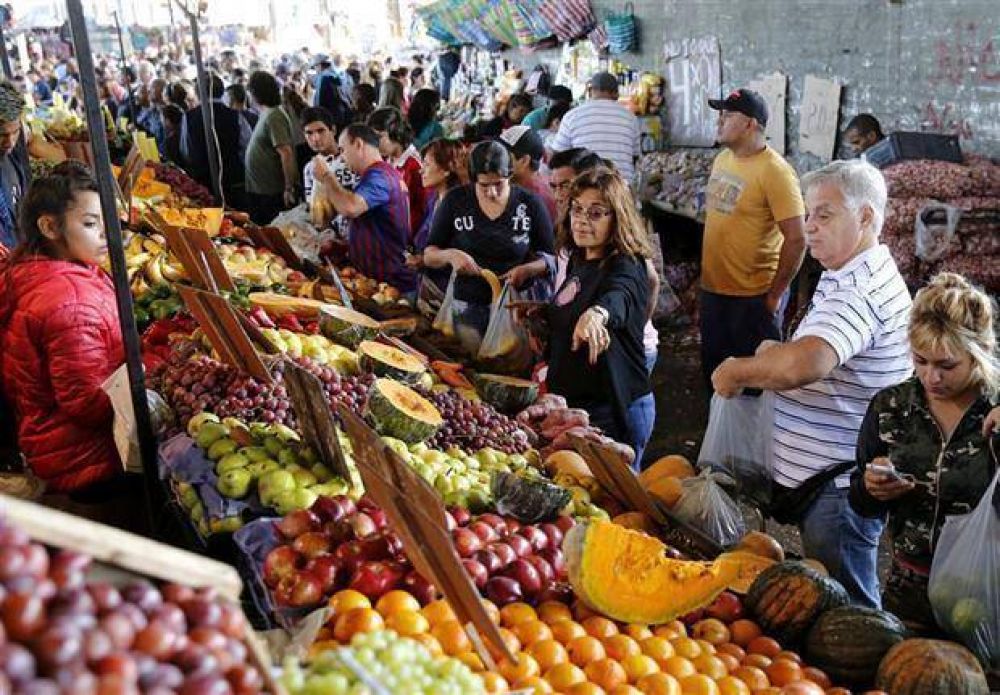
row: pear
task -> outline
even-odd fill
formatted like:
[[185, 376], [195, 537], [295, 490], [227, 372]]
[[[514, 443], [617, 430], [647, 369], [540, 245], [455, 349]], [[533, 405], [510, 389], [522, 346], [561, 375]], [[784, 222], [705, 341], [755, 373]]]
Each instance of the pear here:
[[227, 427], [219, 422], [213, 421], [208, 421], [201, 425], [195, 437], [195, 441], [198, 446], [206, 451], [218, 440], [228, 436], [229, 432]]
[[246, 456], [237, 452], [224, 455], [218, 462], [215, 467], [215, 471], [217, 475], [221, 476], [227, 472], [232, 470], [245, 468], [250, 462]]
[[252, 447], [246, 447], [240, 450], [240, 453], [244, 454], [248, 459], [249, 461], [254, 462], [270, 459], [271, 455], [265, 448], [257, 446]]
[[210, 422], [219, 423], [219, 418], [215, 414], [207, 412], [202, 412], [195, 415], [188, 420], [187, 431], [192, 438], [195, 438], [203, 424]]
[[226, 455], [235, 452], [237, 447], [237, 442], [230, 437], [224, 437], [221, 439], [217, 440], [208, 448], [207, 455], [210, 460], [217, 461]]
[[236, 468], [225, 472], [220, 476], [217, 485], [218, 491], [225, 497], [233, 499], [241, 499], [247, 496], [253, 479], [250, 473], [244, 468]]
[[266, 506], [272, 506], [278, 495], [284, 492], [291, 491], [297, 487], [295, 478], [290, 472], [283, 470], [273, 470], [262, 475], [258, 481], [258, 492], [262, 503]]

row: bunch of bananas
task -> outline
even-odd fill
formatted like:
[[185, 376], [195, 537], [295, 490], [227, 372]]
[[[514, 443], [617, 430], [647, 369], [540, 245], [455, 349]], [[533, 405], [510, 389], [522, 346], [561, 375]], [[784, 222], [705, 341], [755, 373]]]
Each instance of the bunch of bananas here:
[[147, 237], [139, 234], [126, 235], [125, 252], [128, 272], [131, 279], [131, 288], [134, 297], [139, 297], [149, 292], [152, 287], [175, 282], [188, 278], [182, 265], [167, 249], [165, 239], [156, 233]]

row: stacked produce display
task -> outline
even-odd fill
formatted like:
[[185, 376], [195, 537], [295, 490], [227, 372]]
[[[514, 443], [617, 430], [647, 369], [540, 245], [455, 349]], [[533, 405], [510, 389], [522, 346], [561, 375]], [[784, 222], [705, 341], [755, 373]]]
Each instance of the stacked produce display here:
[[[191, 528], [202, 552], [218, 552], [238, 565], [258, 627], [282, 628], [308, 642], [306, 649], [281, 655], [280, 681], [289, 693], [498, 693], [513, 689], [536, 693], [690, 695], [861, 693], [873, 686], [892, 693], [917, 693], [929, 683], [959, 684], [953, 692], [986, 693], [976, 659], [955, 644], [909, 640], [893, 615], [846, 606], [846, 593], [819, 565], [786, 560], [780, 544], [765, 534], [749, 533], [723, 552], [694, 556], [673, 542], [677, 534], [606, 486], [575, 446], [578, 439], [597, 445], [626, 472], [633, 452], [591, 426], [586, 413], [520, 379], [477, 372], [457, 355], [439, 352], [429, 321], [415, 314], [403, 336], [393, 335], [378, 308], [402, 309], [397, 291], [340, 269], [356, 309], [343, 307], [338, 289], [255, 243], [245, 217], [228, 213], [210, 238], [238, 290], [227, 297], [266, 343], [257, 346], [271, 378], [255, 378], [226, 362], [204, 328], [191, 318], [177, 290], [191, 279], [166, 241], [137, 214], [125, 244], [136, 302], [148, 323], [143, 338], [149, 385], [161, 394], [177, 416], [160, 447], [159, 473], [181, 523]], [[249, 693], [261, 691], [263, 680], [241, 658], [242, 615], [217, 604], [210, 593], [173, 586], [115, 589], [82, 581], [85, 560], [32, 546], [12, 528], [2, 529], [0, 611], [7, 641], [0, 639], [0, 671], [19, 692], [53, 692], [49, 682], [78, 676], [95, 687], [72, 692]], [[289, 374], [293, 364], [316, 379], [323, 400], [335, 416], [342, 407], [365, 419], [391, 453], [447, 507], [440, 525], [450, 538], [455, 571], [476, 590], [513, 660], [460, 621], [447, 595], [419, 571], [404, 546], [405, 529], [396, 528], [362, 484], [353, 440], [338, 431], [339, 460], [324, 459], [295, 409]], [[638, 485], [663, 514], [670, 514], [698, 473], [685, 459], [667, 456], [645, 470]], [[178, 186], [159, 169], [146, 179]]]

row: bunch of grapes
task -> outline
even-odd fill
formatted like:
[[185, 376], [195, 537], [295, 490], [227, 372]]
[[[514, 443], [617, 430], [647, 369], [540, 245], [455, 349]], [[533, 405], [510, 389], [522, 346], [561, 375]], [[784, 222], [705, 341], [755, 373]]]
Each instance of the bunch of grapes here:
[[342, 376], [332, 368], [318, 363], [306, 356], [295, 360], [297, 364], [318, 378], [323, 385], [324, 392], [334, 415], [342, 404], [353, 412], [360, 414], [364, 409], [369, 392], [375, 380], [374, 375], [367, 373], [351, 376]]
[[231, 384], [239, 378], [239, 371], [202, 353], [186, 359], [175, 353], [151, 375], [151, 386], [157, 390], [174, 411], [181, 426], [186, 427], [187, 421], [194, 415], [203, 411], [218, 413], [218, 405], [230, 388]]
[[420, 393], [435, 405], [444, 419], [444, 424], [426, 444], [432, 448], [445, 450], [453, 445], [471, 453], [489, 447], [508, 454], [522, 454], [530, 448], [528, 436], [514, 420], [498, 412], [486, 403], [475, 403], [453, 390], [435, 393], [424, 390]]

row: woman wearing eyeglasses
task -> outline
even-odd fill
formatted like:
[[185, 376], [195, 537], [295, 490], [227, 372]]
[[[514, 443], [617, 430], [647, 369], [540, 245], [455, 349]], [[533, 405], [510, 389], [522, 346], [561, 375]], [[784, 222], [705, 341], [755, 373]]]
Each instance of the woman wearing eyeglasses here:
[[852, 477], [850, 502], [855, 511], [870, 518], [888, 515], [894, 557], [882, 598], [884, 607], [916, 629], [933, 629], [935, 622], [926, 590], [936, 540], [947, 515], [966, 514], [976, 507], [996, 472], [995, 448], [1000, 445], [993, 430], [997, 419], [996, 405], [1000, 382], [995, 330], [995, 307], [990, 297], [957, 274], [941, 273], [917, 293], [912, 305], [908, 333], [916, 375], [904, 383], [880, 391], [871, 401], [860, 432], [857, 451], [858, 468]]
[[492, 299], [490, 286], [481, 275], [482, 270], [490, 270], [516, 288], [523, 289], [536, 279], [548, 275], [547, 254], [550, 258], [554, 251], [553, 231], [548, 213], [537, 195], [511, 183], [512, 163], [507, 149], [496, 141], [487, 141], [477, 145], [469, 155], [470, 184], [453, 189], [441, 201], [435, 213], [423, 259], [424, 265], [432, 269], [449, 267], [458, 273], [455, 288], [455, 299], [460, 304], [455, 320], [463, 325], [456, 327], [465, 347], [473, 353], [477, 350], [489, 321], [489, 309]]
[[545, 311], [548, 327], [548, 364], [547, 385], [550, 392], [564, 396], [571, 406], [588, 411], [592, 424], [602, 428], [607, 435], [632, 446], [637, 469], [653, 427], [655, 406], [644, 354], [643, 336], [649, 292], [645, 260], [651, 253], [643, 224], [626, 183], [619, 173], [600, 167], [586, 171], [574, 180], [571, 189], [567, 225], [562, 226], [556, 247], [570, 257], [565, 278]]

